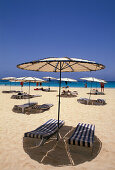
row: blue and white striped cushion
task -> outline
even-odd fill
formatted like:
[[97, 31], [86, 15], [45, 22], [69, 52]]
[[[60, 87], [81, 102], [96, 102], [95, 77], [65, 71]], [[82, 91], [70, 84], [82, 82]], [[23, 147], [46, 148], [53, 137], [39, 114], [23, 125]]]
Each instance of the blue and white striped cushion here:
[[[47, 122], [36, 129], [32, 131], [28, 132], [27, 131], [24, 135], [24, 137], [39, 138], [40, 138], [40, 139], [49, 137], [55, 133], [58, 129], [58, 123], [57, 125], [58, 121], [54, 119], [51, 119], [47, 121]], [[59, 128], [60, 128], [64, 125], [64, 121], [61, 121], [60, 119], [59, 124]]]
[[84, 146], [92, 147], [94, 139], [94, 137], [95, 125], [94, 125], [79, 123], [76, 128], [74, 132], [70, 138], [68, 139], [68, 143], [71, 144], [75, 145]]

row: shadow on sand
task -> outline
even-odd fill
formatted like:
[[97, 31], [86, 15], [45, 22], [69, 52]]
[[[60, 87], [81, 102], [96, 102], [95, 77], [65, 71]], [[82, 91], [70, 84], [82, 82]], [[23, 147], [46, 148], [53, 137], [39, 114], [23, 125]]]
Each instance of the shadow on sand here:
[[[39, 139], [31, 138], [23, 138], [23, 146], [24, 150], [30, 157], [32, 159], [36, 161], [45, 165], [59, 166], [69, 166], [74, 165], [72, 166], [78, 165], [87, 161], [90, 161], [94, 159], [99, 153], [101, 149], [102, 145], [101, 141], [95, 136], [95, 143], [94, 141], [93, 153], [91, 149], [92, 148], [82, 147], [83, 146], [69, 145], [67, 144], [67, 140], [65, 140], [65, 138], [61, 138], [57, 143], [56, 137], [55, 139], [51, 139], [51, 138], [42, 146], [38, 147], [38, 145], [37, 144]], [[61, 137], [64, 137], [66, 134], [66, 138], [67, 138], [70, 137], [70, 136], [73, 131], [74, 128], [71, 126], [65, 126], [60, 129], [60, 133]], [[70, 133], [68, 133], [69, 131]]]

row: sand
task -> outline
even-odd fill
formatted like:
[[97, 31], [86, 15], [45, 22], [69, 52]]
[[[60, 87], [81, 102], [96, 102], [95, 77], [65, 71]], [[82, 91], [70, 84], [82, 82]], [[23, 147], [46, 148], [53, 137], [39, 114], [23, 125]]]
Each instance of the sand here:
[[[75, 169], [84, 170], [111, 170], [115, 169], [115, 89], [105, 89], [105, 95], [97, 96], [92, 95], [92, 99], [102, 98], [106, 100], [107, 104], [103, 106], [85, 105], [78, 103], [77, 99], [81, 97], [88, 97], [88, 93], [90, 89], [86, 88], [70, 88], [70, 90], [78, 90], [78, 96], [73, 98], [61, 98], [61, 108], [60, 119], [65, 121], [65, 125], [61, 128], [60, 133], [62, 137], [74, 128], [79, 122], [95, 124], [95, 140], [92, 155], [90, 149], [86, 147], [72, 146], [68, 146], [66, 141], [62, 138], [58, 143], [54, 138], [54, 140], [50, 139], [44, 145], [40, 147], [37, 146], [39, 140], [27, 138], [22, 138], [24, 137], [24, 133], [33, 130], [41, 125], [51, 118], [57, 119], [58, 100], [57, 96], [58, 92], [51, 92], [35, 91], [34, 88], [36, 87], [31, 87], [31, 94], [39, 94], [43, 96], [41, 97], [32, 98], [30, 102], [38, 102], [38, 104], [42, 104], [46, 103], [55, 104], [49, 110], [42, 113], [31, 114], [29, 115], [20, 113], [16, 113], [12, 111], [13, 106], [17, 104], [23, 104], [29, 101], [26, 99], [19, 100], [10, 98], [12, 94], [6, 94], [2, 93], [2, 90], [9, 90], [9, 87], [5, 86], [0, 86], [0, 170], [43, 170], [66, 169], [77, 170]], [[12, 90], [20, 90], [20, 87], [12, 87]], [[28, 92], [28, 87], [23, 87], [23, 91]], [[55, 86], [51, 89], [58, 90]], [[70, 136], [71, 132], [70, 134], [66, 137]]]

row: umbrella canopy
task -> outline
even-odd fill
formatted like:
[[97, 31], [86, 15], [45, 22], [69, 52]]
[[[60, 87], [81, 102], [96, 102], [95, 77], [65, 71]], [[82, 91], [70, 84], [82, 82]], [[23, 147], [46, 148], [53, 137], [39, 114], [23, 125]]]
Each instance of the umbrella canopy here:
[[97, 63], [93, 61], [84, 60], [75, 58], [71, 58], [65, 57], [63, 58], [47, 58], [39, 60], [34, 61], [21, 64], [17, 65], [18, 68], [26, 70], [40, 71], [45, 72], [60, 72], [61, 69], [61, 72], [77, 72], [90, 71], [94, 71], [104, 69], [105, 67], [104, 65]]
[[6, 78], [2, 78], [2, 80], [9, 80], [10, 82], [10, 92], [11, 90], [11, 81], [13, 81], [17, 78], [15, 77], [4, 77]]
[[[77, 82], [77, 80], [68, 78], [62, 78], [61, 77], [61, 81], [70, 82]], [[56, 79], [59, 80], [60, 80], [60, 79]]]
[[42, 79], [41, 79], [34, 77], [19, 77], [21, 78], [16, 78], [16, 81], [23, 82], [46, 82]]
[[50, 76], [46, 77], [42, 77], [45, 79], [50, 79], [48, 80], [53, 79], [57, 79], [53, 77], [48, 77]]
[[4, 77], [6, 78], [2, 78], [2, 80], [15, 80], [17, 78], [15, 77]]
[[[47, 58], [35, 61], [33, 61], [17, 65], [18, 68], [26, 70], [40, 71], [43, 72], [60, 72], [60, 77], [59, 90], [59, 94], [58, 111], [58, 131], [59, 129], [59, 123], [60, 107], [60, 99], [61, 83], [61, 72], [75, 72], [94, 71], [104, 69], [105, 67], [104, 65], [97, 63], [93, 61], [84, 60], [75, 58], [71, 58], [65, 57], [63, 58]], [[57, 135], [57, 139], [58, 141], [58, 136], [60, 135]]]
[[[66, 84], [67, 86], [67, 82], [77, 82], [77, 80], [68, 78], [61, 78], [61, 79], [62, 82], [63, 80]], [[60, 80], [60, 79], [58, 79], [56, 80]], [[69, 86], [68, 85], [68, 87], [69, 87]]]
[[101, 79], [98, 79], [94, 77], [87, 77], [85, 78], [80, 78], [80, 79], [93, 82], [101, 82], [99, 83], [103, 82], [101, 83], [107, 83], [107, 82]]

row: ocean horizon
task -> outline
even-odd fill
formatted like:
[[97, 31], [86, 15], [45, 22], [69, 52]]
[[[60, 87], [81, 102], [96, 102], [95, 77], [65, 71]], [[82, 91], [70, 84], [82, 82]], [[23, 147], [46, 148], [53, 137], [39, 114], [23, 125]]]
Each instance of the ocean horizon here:
[[[61, 87], [69, 86], [70, 87], [85, 87], [85, 85], [86, 81], [78, 81], [76, 82], [66, 82], [68, 83], [64, 82], [61, 82]], [[8, 81], [4, 80], [0, 80], [0, 86], [20, 86], [20, 82], [11, 82], [7, 80]], [[55, 80], [51, 80], [50, 82], [46, 82], [42, 83], [42, 87], [43, 86], [58, 87], [59, 85], [59, 81]], [[87, 88], [92, 88], [90, 87], [96, 88], [100, 88], [100, 83], [94, 82], [87, 82]], [[107, 81], [107, 82], [104, 87], [107, 88], [115, 88], [115, 81]], [[24, 82], [23, 86], [29, 86], [29, 83], [28, 82]], [[36, 83], [32, 83], [31, 81], [30, 86], [37, 86]], [[38, 88], [40, 85], [39, 83]]]

